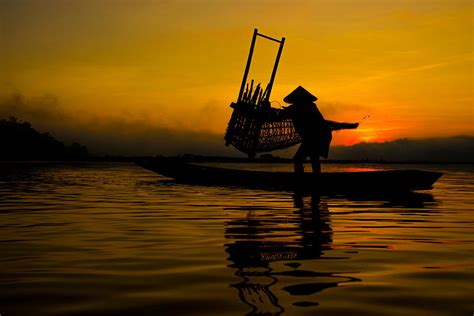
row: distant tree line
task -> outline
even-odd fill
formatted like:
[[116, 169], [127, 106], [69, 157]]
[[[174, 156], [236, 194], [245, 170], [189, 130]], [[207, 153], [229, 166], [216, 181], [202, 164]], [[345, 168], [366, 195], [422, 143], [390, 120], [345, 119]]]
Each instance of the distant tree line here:
[[86, 147], [80, 144], [75, 142], [70, 145], [66, 145], [52, 136], [48, 133], [41, 133], [34, 129], [30, 123], [18, 119], [14, 117], [6, 119], [0, 119], [0, 160], [85, 160], [89, 155]]

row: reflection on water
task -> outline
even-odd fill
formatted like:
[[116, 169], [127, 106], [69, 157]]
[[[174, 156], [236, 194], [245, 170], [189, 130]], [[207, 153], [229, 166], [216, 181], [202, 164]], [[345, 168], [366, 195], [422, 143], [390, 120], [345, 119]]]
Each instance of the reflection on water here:
[[[338, 286], [339, 282], [346, 282], [357, 281], [357, 279], [348, 277], [341, 281], [344, 277], [336, 276], [331, 273], [320, 273], [312, 271], [299, 270], [301, 260], [318, 259], [326, 249], [331, 249], [332, 233], [329, 213], [326, 202], [320, 202], [319, 196], [313, 196], [309, 202], [304, 200], [302, 195], [295, 195], [294, 200], [296, 218], [290, 221], [284, 218], [267, 218], [258, 214], [251, 208], [243, 219], [235, 219], [226, 223], [225, 230], [225, 237], [233, 242], [225, 244], [226, 250], [229, 255], [228, 260], [232, 262], [231, 267], [236, 269], [235, 275], [239, 276], [243, 281], [231, 285], [238, 290], [240, 299], [246, 304], [252, 307], [252, 311], [247, 315], [279, 315], [285, 310], [278, 302], [277, 296], [272, 292], [272, 288], [277, 284], [280, 276], [292, 277], [296, 279], [301, 278], [303, 283], [293, 285], [282, 288], [292, 295], [308, 295], [316, 293], [330, 287]], [[275, 272], [268, 264], [275, 261], [286, 261], [287, 271]], [[294, 303], [303, 306], [317, 306], [318, 302], [306, 301]], [[309, 279], [314, 282], [307, 283]]]
[[[225, 223], [225, 236], [228, 241], [225, 245], [229, 260], [236, 276], [240, 278], [240, 282], [231, 284], [238, 292], [238, 296], [242, 302], [251, 307], [251, 311], [246, 315], [280, 315], [286, 310], [279, 302], [278, 296], [271, 290], [279, 288], [279, 278], [285, 278], [288, 285], [280, 286], [285, 295], [298, 296], [291, 305], [299, 307], [313, 307], [319, 305], [316, 294], [327, 289], [363, 280], [338, 271], [328, 272], [301, 269], [302, 261], [324, 258], [334, 260], [348, 260], [352, 256], [357, 255], [357, 251], [347, 251], [344, 256], [338, 257], [326, 255], [327, 251], [332, 249], [333, 235], [331, 224], [331, 216], [327, 202], [318, 195], [306, 196], [296, 193], [293, 196], [295, 210], [293, 218], [281, 217], [276, 214], [270, 214], [266, 208], [262, 214], [258, 209], [246, 207], [231, 208], [227, 210], [245, 211], [245, 217], [230, 220]], [[381, 206], [389, 208], [394, 206], [423, 208], [425, 202], [434, 202], [432, 194], [407, 193], [399, 196], [384, 196], [378, 195], [346, 197], [351, 199], [366, 200], [378, 200], [382, 202]], [[271, 263], [280, 261], [284, 263], [277, 272], [271, 267]], [[349, 243], [346, 248], [352, 248]]]
[[446, 173], [431, 192], [381, 196], [304, 196], [294, 193], [234, 188], [181, 185], [130, 164], [0, 164], [0, 311], [2, 315], [289, 315], [470, 315], [474, 309], [472, 216], [474, 173], [471, 167], [429, 167]]

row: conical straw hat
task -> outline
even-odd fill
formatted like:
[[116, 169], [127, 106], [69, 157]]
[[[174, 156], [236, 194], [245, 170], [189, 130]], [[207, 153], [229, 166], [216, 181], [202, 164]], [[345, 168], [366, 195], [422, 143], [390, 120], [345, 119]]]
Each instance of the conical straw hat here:
[[290, 104], [295, 103], [299, 101], [308, 101], [313, 102], [317, 100], [318, 99], [317, 97], [313, 95], [301, 86], [298, 86], [297, 88], [283, 99], [283, 101]]

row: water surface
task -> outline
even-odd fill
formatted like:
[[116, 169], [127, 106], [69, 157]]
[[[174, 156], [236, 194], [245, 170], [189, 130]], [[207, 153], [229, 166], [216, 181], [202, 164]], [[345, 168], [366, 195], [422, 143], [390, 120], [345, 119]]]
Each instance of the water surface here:
[[[300, 196], [291, 192], [255, 190], [237, 188], [182, 185], [131, 164], [109, 163], [65, 164], [51, 163], [1, 164], [0, 169], [0, 315], [369, 315], [470, 315], [474, 312], [473, 265], [473, 166], [323, 165], [323, 170], [336, 171], [360, 168], [367, 170], [384, 168], [437, 170], [445, 173], [432, 191], [415, 192], [401, 196]], [[290, 170], [291, 166], [274, 165], [260, 166], [240, 166], [268, 170]]]

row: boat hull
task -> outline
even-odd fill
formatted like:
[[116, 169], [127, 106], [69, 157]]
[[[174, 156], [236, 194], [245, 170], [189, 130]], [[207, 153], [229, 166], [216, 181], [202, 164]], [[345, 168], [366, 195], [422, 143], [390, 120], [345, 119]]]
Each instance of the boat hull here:
[[310, 173], [298, 175], [292, 172], [273, 172], [220, 168], [194, 164], [175, 159], [166, 158], [135, 161], [137, 165], [175, 180], [180, 183], [226, 186], [239, 186], [291, 190], [297, 190], [327, 192], [389, 192], [419, 190], [430, 190], [435, 182], [441, 177], [442, 173], [429, 171], [413, 170], [376, 171], [364, 172], [330, 172], [317, 175]]

